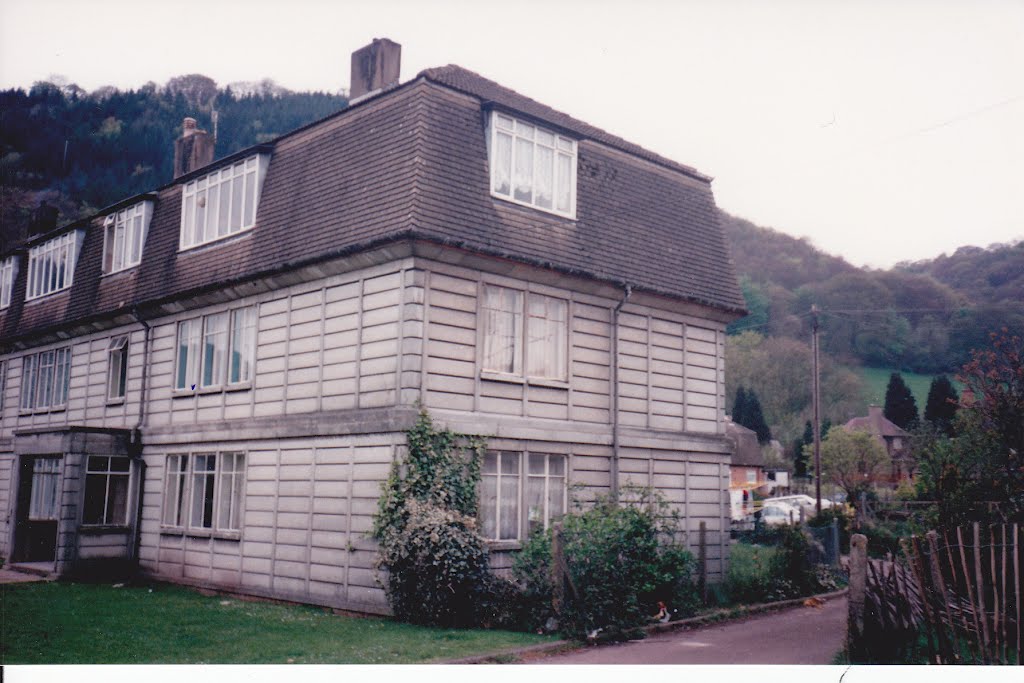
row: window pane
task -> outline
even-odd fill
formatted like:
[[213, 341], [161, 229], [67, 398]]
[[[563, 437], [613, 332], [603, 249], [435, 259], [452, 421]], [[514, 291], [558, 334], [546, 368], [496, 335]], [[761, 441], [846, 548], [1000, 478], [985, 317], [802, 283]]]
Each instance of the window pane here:
[[540, 476], [528, 476], [526, 498], [527, 496], [527, 505], [528, 533], [532, 534], [535, 530], [544, 528], [546, 516], [544, 508], [545, 498], [545, 478]]
[[536, 205], [540, 207], [548, 209], [552, 208], [553, 202], [553, 172], [554, 154], [552, 150], [548, 148], [538, 146], [536, 151], [537, 153], [536, 176]]
[[114, 223], [109, 223], [105, 229], [104, 252], [104, 257], [103, 268], [104, 272], [111, 272], [113, 268], [114, 240], [115, 228]]
[[559, 154], [557, 161], [556, 204], [556, 210], [566, 213], [571, 212], [571, 199], [572, 187], [571, 178], [573, 158], [563, 154]]
[[143, 215], [136, 215], [133, 220], [132, 225], [132, 236], [131, 263], [135, 264], [140, 263], [143, 240]]
[[242, 205], [243, 201], [243, 177], [240, 174], [233, 179], [231, 186], [232, 200], [232, 213], [229, 233], [234, 233], [240, 230], [241, 226], [243, 209]]
[[511, 194], [511, 170], [512, 148], [512, 136], [502, 133], [498, 133], [495, 142], [495, 152], [492, 172], [493, 176], [492, 188], [495, 193], [507, 196]]
[[129, 479], [128, 474], [111, 474], [109, 480], [108, 498], [105, 524], [122, 525], [127, 524], [128, 491]]
[[105, 524], [104, 519], [106, 502], [107, 474], [88, 474], [86, 478], [86, 488], [82, 524]]
[[196, 195], [196, 199], [194, 241], [195, 244], [201, 244], [206, 241], [209, 237], [206, 231], [206, 217], [207, 213], [206, 200], [206, 190], [200, 190]]
[[224, 372], [227, 348], [228, 318], [228, 313], [207, 316], [204, 320], [205, 332], [204, 336], [203, 355], [202, 386], [210, 386], [222, 384], [224, 380]]
[[566, 379], [567, 345], [566, 301], [539, 295], [529, 295], [529, 306], [527, 361], [527, 372], [529, 376], [563, 380]]
[[497, 539], [497, 477], [493, 475], [482, 475], [480, 485], [480, 518], [482, 535], [487, 539]]
[[255, 170], [248, 172], [245, 176], [245, 190], [243, 226], [247, 227], [251, 227], [254, 221], [255, 201], [256, 175]]
[[521, 322], [522, 292], [500, 287], [486, 286], [484, 292], [484, 352], [483, 367], [487, 370], [516, 374], [520, 372], [518, 351], [522, 332]]
[[502, 452], [500, 466], [501, 472], [499, 482], [499, 538], [503, 540], [518, 539], [519, 517], [519, 478], [518, 473], [519, 455], [514, 453]]
[[256, 310], [253, 306], [232, 311], [232, 334], [230, 356], [229, 383], [245, 382], [251, 380], [255, 341], [255, 331]]
[[115, 228], [114, 243], [113, 270], [121, 270], [124, 266], [123, 258], [125, 243], [124, 245], [125, 235], [125, 227], [123, 222], [118, 222]]
[[163, 523], [170, 526], [181, 526], [184, 501], [186, 475], [188, 466], [188, 456], [180, 455], [168, 456], [164, 499], [165, 503]]
[[182, 241], [184, 246], [188, 247], [196, 244], [194, 228], [195, 214], [195, 196], [187, 196], [184, 201], [184, 214], [183, 237]]
[[534, 147], [532, 142], [516, 137], [513, 184], [514, 188], [514, 198], [519, 201], [530, 203], [533, 197], [533, 153]]
[[192, 482], [192, 502], [190, 526], [200, 528], [212, 528], [216, 455], [197, 455], [194, 459]]
[[195, 341], [195, 337], [198, 332], [199, 320], [187, 320], [179, 323], [178, 335], [177, 373], [175, 385], [176, 389], [188, 389], [194, 382], [194, 369], [196, 361], [195, 355], [197, 351]]
[[60, 463], [60, 458], [37, 458], [33, 464], [32, 482], [30, 496], [30, 504], [29, 517], [34, 520], [56, 520], [58, 516], [59, 501], [57, 488], [59, 475]]

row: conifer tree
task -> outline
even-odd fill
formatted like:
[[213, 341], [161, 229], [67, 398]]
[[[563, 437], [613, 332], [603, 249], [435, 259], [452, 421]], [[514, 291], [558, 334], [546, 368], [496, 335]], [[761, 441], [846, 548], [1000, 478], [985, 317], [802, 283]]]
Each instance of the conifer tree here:
[[733, 404], [731, 418], [734, 423], [745, 426], [747, 417], [747, 408], [748, 404], [746, 391], [742, 385], [738, 387]]
[[959, 397], [949, 378], [945, 375], [939, 375], [932, 380], [927, 400], [923, 418], [941, 432], [949, 436], [953, 436], [953, 422], [958, 406]]
[[918, 422], [919, 416], [915, 399], [899, 373], [892, 373], [887, 388], [883, 412], [884, 416], [899, 427], [905, 429], [911, 428]]
[[763, 445], [768, 443], [771, 439], [771, 434], [770, 429], [765, 420], [760, 402], [756, 394], [753, 390], [748, 390], [746, 397], [747, 401], [745, 418], [746, 422], [742, 424], [752, 430], [757, 434], [758, 442]]

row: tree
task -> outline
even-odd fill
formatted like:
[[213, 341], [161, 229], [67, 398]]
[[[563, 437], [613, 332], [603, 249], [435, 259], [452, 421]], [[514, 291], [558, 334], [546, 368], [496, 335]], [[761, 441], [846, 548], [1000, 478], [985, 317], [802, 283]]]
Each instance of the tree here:
[[764, 445], [771, 441], [771, 433], [763, 414], [760, 402], [756, 393], [752, 389], [747, 392], [747, 402], [744, 426], [754, 431], [757, 435], [759, 444]]
[[734, 400], [731, 417], [733, 422], [745, 426], [747, 418], [748, 403], [746, 391], [741, 384], [737, 389]]
[[886, 418], [901, 428], [906, 429], [912, 428], [919, 418], [915, 399], [899, 373], [892, 373], [887, 388], [883, 413]]
[[805, 477], [809, 475], [807, 470], [809, 459], [809, 455], [805, 448], [813, 443], [813, 427], [810, 421], [806, 421], [805, 427], [803, 435], [795, 441], [794, 448], [794, 476], [799, 477]]
[[831, 430], [821, 445], [822, 475], [845, 490], [849, 500], [856, 500], [860, 492], [869, 489], [878, 479], [889, 463], [889, 459], [884, 446], [868, 433], [863, 431], [850, 431], [838, 428]]
[[958, 407], [959, 397], [947, 375], [939, 375], [932, 380], [928, 395], [924, 415], [924, 420], [930, 423], [938, 430], [948, 436], [954, 436], [953, 423]]

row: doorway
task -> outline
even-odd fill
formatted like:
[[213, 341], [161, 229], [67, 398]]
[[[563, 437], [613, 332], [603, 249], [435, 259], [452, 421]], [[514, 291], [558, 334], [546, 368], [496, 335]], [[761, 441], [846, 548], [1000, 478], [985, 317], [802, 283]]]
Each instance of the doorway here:
[[62, 456], [49, 456], [22, 457], [20, 464], [13, 561], [23, 563], [51, 563], [55, 561], [59, 517], [61, 502], [59, 494]]

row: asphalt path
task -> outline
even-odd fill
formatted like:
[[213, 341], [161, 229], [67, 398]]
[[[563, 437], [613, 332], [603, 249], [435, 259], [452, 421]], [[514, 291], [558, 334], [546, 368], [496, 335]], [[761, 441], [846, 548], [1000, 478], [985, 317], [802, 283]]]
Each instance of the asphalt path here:
[[691, 630], [683, 630], [653, 635], [644, 640], [589, 648], [537, 660], [531, 663], [549, 665], [628, 664], [738, 665], [758, 664], [797, 665], [802, 664], [829, 665], [845, 644], [847, 611], [847, 598], [843, 596], [828, 601], [820, 607], [800, 606]]

